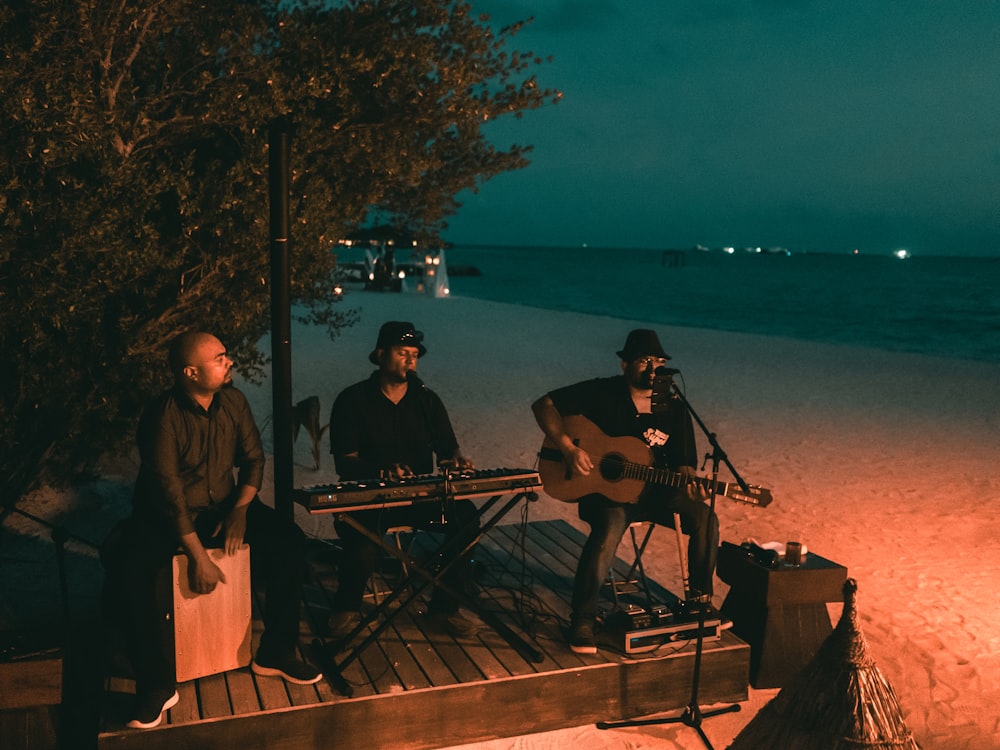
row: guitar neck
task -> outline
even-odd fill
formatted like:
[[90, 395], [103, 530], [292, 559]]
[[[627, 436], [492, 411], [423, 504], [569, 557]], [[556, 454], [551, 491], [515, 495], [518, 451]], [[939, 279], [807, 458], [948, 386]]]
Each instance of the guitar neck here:
[[711, 478], [701, 477], [693, 477], [664, 468], [659, 468], [630, 463], [627, 466], [625, 476], [650, 484], [678, 488], [692, 482], [703, 486], [715, 494], [723, 494], [728, 485], [724, 482], [712, 482]]
[[769, 493], [759, 488], [750, 488], [748, 492], [743, 491], [739, 484], [720, 481], [715, 481], [707, 477], [690, 477], [682, 473], [660, 468], [629, 462], [626, 467], [625, 476], [650, 484], [677, 488], [682, 487], [689, 483], [694, 483], [706, 488], [711, 494], [726, 497], [736, 501], [755, 505], [766, 506], [770, 501]]

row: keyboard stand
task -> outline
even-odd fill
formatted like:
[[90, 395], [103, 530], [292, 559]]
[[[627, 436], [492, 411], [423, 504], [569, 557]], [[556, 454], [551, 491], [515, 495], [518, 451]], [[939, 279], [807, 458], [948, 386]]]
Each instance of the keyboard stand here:
[[[537, 494], [526, 489], [516, 493], [493, 514], [479, 529], [479, 534], [463, 549], [454, 555], [461, 534], [445, 539], [424, 566], [361, 524], [349, 513], [340, 513], [337, 517], [409, 567], [410, 573], [346, 636], [336, 642], [349, 643], [374, 621], [380, 620], [373, 630], [338, 662], [330, 651], [330, 645], [322, 639], [314, 639], [313, 644], [314, 656], [332, 685], [345, 697], [352, 697], [353, 689], [343, 677], [343, 670], [357, 659], [389, 626], [395, 617], [430, 586], [437, 586], [461, 604], [475, 613], [525, 659], [539, 664], [545, 657], [508, 626], [494, 613], [484, 610], [478, 601], [442, 582], [441, 578], [454, 563], [469, 552], [481, 538], [524, 498], [531, 500], [537, 499]], [[480, 521], [504, 496], [499, 494], [491, 497], [479, 508], [475, 519], [469, 521], [469, 526]], [[399, 606], [391, 608], [399, 600]]]

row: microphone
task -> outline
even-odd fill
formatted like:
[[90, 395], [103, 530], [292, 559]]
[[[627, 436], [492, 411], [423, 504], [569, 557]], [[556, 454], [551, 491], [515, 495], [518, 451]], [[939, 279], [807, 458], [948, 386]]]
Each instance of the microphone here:
[[422, 380], [418, 376], [415, 371], [409, 370], [406, 375], [406, 379], [408, 384], [412, 385], [416, 388], [426, 388], [426, 386]]
[[673, 398], [671, 391], [673, 384], [672, 376], [680, 372], [678, 369], [661, 366], [654, 369], [654, 376], [652, 382], [651, 405], [651, 412], [656, 413], [670, 409]]

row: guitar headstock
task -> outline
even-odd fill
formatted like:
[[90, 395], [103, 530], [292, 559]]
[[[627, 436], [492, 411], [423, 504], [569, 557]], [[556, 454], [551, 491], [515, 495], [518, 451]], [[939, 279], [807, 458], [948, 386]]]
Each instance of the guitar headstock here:
[[725, 496], [734, 501], [764, 507], [768, 506], [773, 500], [771, 490], [759, 486], [753, 485], [748, 485], [748, 491], [744, 491], [739, 485], [734, 484], [727, 487]]

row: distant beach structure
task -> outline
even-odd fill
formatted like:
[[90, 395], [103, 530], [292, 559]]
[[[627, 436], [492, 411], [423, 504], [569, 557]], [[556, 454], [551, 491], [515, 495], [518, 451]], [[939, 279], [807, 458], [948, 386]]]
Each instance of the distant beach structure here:
[[366, 291], [417, 292], [440, 298], [450, 295], [449, 276], [444, 249], [439, 247], [422, 247], [417, 241], [406, 238], [398, 239], [391, 228], [377, 228], [373, 230], [364, 230], [340, 241], [336, 266], [344, 282], [360, 282]]

